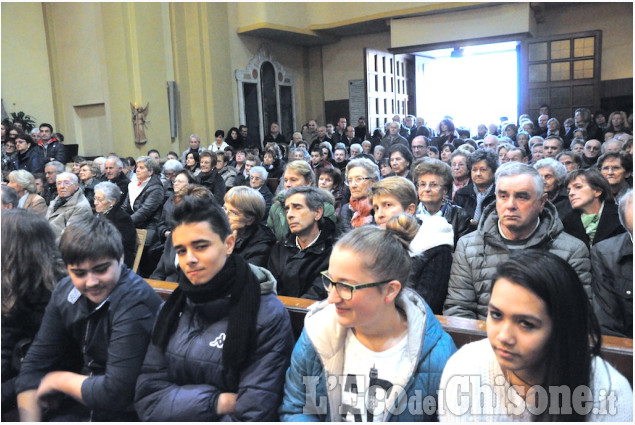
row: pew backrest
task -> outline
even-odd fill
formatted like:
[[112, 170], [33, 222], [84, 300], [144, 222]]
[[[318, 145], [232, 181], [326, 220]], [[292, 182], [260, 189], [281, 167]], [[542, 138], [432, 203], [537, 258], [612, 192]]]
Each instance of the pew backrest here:
[[[602, 336], [602, 357], [612, 365], [629, 380], [631, 387], [633, 384], [633, 340], [629, 339], [610, 336]], [[464, 345], [487, 337], [485, 325], [485, 321], [437, 315], [438, 319], [446, 332], [452, 337], [457, 349]], [[295, 337], [298, 338], [302, 331], [304, 323], [304, 319], [309, 307], [316, 301], [305, 299], [282, 296], [278, 296], [289, 312]], [[176, 283], [145, 279], [163, 299], [167, 299], [177, 285]]]

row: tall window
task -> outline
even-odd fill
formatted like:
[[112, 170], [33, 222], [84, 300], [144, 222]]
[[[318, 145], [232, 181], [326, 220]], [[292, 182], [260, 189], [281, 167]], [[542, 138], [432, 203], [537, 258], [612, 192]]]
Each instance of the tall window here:
[[289, 140], [295, 127], [295, 118], [294, 77], [288, 74], [282, 65], [278, 63], [272, 55], [270, 47], [264, 42], [245, 70], [237, 70], [235, 74], [238, 84], [238, 96], [240, 116], [240, 122], [248, 126], [248, 133], [252, 138], [251, 143], [260, 145], [269, 130], [271, 123], [275, 122], [279, 124], [281, 133]]
[[413, 60], [407, 55], [394, 55], [390, 53], [371, 49], [365, 49], [366, 61], [366, 74], [368, 125], [371, 132], [378, 128], [383, 129], [385, 123], [391, 121], [394, 115], [398, 114], [402, 116], [411, 113], [412, 106], [411, 102], [413, 97], [409, 86], [411, 81], [410, 70]]
[[540, 105], [545, 104], [550, 105], [550, 115], [557, 118], [562, 122], [566, 117], [572, 117], [576, 108], [585, 107], [594, 110], [600, 107], [600, 65], [601, 31], [592, 31], [583, 33], [567, 34], [536, 39], [529, 39], [523, 42], [523, 64], [522, 68], [523, 85], [526, 89], [526, 96], [523, 103], [525, 111], [533, 117], [537, 116]]
[[456, 125], [469, 128], [475, 134], [478, 124], [499, 123], [499, 117], [506, 116], [514, 122], [518, 113], [518, 90], [517, 41], [484, 45], [472, 46], [456, 49], [449, 48], [418, 53], [417, 62], [417, 115], [423, 117], [431, 128], [435, 128], [446, 115], [451, 116]]

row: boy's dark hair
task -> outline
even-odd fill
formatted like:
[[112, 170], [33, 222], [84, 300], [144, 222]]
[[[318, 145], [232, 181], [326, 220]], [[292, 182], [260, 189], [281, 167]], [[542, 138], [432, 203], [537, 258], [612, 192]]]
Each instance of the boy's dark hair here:
[[74, 264], [79, 264], [87, 260], [95, 261], [105, 259], [113, 259], [119, 261], [123, 255], [123, 250], [122, 237], [118, 230], [109, 220], [102, 217], [89, 216], [70, 223], [64, 230], [62, 234], [59, 246], [63, 261], [68, 265]]
[[232, 233], [227, 216], [221, 207], [211, 201], [210, 197], [201, 196], [197, 197], [185, 194], [174, 207], [172, 222], [174, 228], [181, 224], [188, 223], [192, 223], [205, 222], [209, 223], [213, 231], [224, 241], [228, 235]]

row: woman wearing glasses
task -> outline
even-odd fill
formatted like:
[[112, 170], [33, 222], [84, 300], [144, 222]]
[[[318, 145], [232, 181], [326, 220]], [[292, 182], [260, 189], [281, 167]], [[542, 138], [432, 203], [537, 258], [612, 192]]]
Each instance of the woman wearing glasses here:
[[328, 291], [328, 299], [314, 306], [305, 319], [304, 329], [296, 345], [286, 377], [283, 402], [279, 411], [282, 421], [421, 421], [434, 419], [436, 409], [416, 408], [425, 402], [435, 404], [441, 373], [447, 360], [456, 350], [454, 343], [420, 296], [405, 287], [411, 266], [407, 236], [394, 220], [384, 230], [374, 226], [366, 226], [355, 229], [343, 236], [333, 248], [328, 271], [323, 273], [323, 280]]
[[273, 203], [273, 195], [266, 183], [268, 177], [268, 173], [264, 167], [260, 166], [254, 166], [250, 169], [249, 178], [249, 184], [251, 188], [257, 190], [261, 194], [265, 201], [265, 205], [266, 205], [264, 217], [263, 224], [266, 224], [266, 218], [268, 217], [270, 209]]
[[372, 205], [369, 200], [372, 185], [379, 180], [380, 172], [378, 166], [371, 160], [367, 158], [355, 158], [348, 163], [346, 167], [346, 178], [345, 182], [350, 190], [350, 201], [342, 206], [340, 210], [337, 222], [337, 234], [342, 235], [350, 231], [351, 229], [360, 227], [367, 224], [373, 224]]
[[[265, 199], [257, 190], [244, 186], [237, 186], [229, 190], [225, 196], [223, 209], [227, 215], [231, 229], [236, 240], [233, 252], [239, 255], [248, 262], [257, 266], [266, 267], [272, 249], [276, 242], [275, 234], [262, 222], [267, 210]], [[253, 167], [250, 173], [253, 179], [255, 169], [261, 167]]]
[[447, 164], [439, 160], [435, 160], [431, 159], [417, 164], [413, 171], [413, 179], [417, 190], [420, 203], [417, 207], [416, 214], [420, 219], [431, 216], [439, 216], [445, 218], [452, 226], [454, 234], [454, 246], [460, 237], [475, 230], [476, 226], [471, 224], [471, 217], [464, 209], [450, 201], [448, 196], [451, 192], [454, 179], [452, 175], [452, 170]]

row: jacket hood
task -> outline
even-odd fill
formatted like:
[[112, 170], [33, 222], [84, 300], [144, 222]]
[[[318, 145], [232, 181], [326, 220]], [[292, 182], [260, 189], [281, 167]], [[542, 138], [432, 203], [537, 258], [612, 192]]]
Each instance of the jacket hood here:
[[[565, 230], [561, 221], [558, 217], [556, 208], [551, 202], [547, 201], [542, 211], [539, 216], [540, 220], [540, 224], [534, 233], [529, 237], [528, 241], [527, 248], [531, 246], [544, 241], [548, 239], [552, 240]], [[484, 210], [483, 214], [479, 222], [477, 231], [482, 232], [487, 240], [491, 242], [493, 238], [502, 241], [503, 240], [498, 229], [498, 215], [496, 209], [496, 203], [489, 204]]]
[[410, 244], [410, 255], [415, 256], [429, 249], [437, 246], [446, 245], [454, 247], [454, 232], [452, 226], [444, 217], [421, 215], [417, 217], [422, 221], [422, 223], [416, 235]]
[[[425, 302], [416, 292], [408, 288], [404, 288], [396, 301], [396, 305], [405, 312], [408, 323], [408, 327], [406, 355], [395, 377], [393, 384], [406, 390], [410, 378], [418, 368], [420, 361], [428, 356], [440, 340], [444, 333], [439, 322]], [[324, 300], [311, 306], [306, 316], [304, 329], [323, 365], [327, 376], [334, 374], [341, 375], [343, 371], [345, 346], [344, 346], [348, 329], [338, 323], [334, 305]], [[397, 391], [390, 395], [386, 403], [391, 407], [401, 394]], [[340, 394], [334, 394], [338, 399]], [[337, 402], [331, 405], [340, 405]]]
[[274, 276], [268, 269], [250, 264], [249, 265], [250, 268], [258, 280], [260, 284], [261, 291], [261, 295], [272, 294], [277, 295], [277, 282]]

